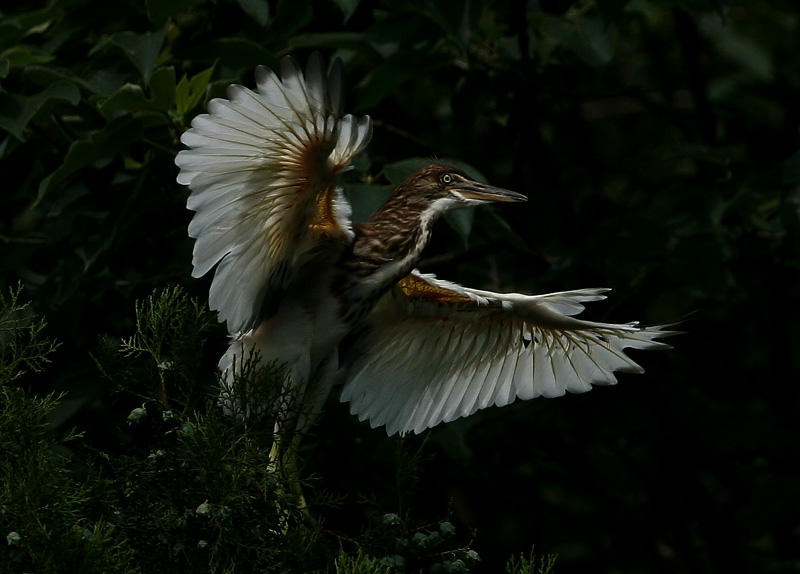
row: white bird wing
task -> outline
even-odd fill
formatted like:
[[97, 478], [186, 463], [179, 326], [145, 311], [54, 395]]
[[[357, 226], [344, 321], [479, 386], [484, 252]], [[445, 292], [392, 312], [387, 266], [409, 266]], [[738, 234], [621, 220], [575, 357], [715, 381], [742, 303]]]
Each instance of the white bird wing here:
[[350, 403], [350, 411], [374, 427], [385, 425], [389, 435], [421, 432], [435, 425], [469, 415], [490, 405], [504, 406], [519, 398], [551, 397], [588, 391], [593, 384], [606, 385], [617, 383], [614, 371], [640, 373], [644, 370], [623, 352], [625, 348], [649, 349], [670, 347], [655, 339], [675, 333], [662, 326], [640, 328], [637, 323], [611, 324], [585, 321], [571, 317], [583, 311], [583, 303], [604, 299], [608, 289], [586, 289], [533, 296], [496, 293], [471, 289], [414, 272], [396, 285], [381, 301], [370, 317], [370, 324], [354, 343], [353, 352], [338, 375], [344, 386], [340, 400]]
[[369, 117], [342, 116], [342, 65], [338, 58], [326, 74], [320, 54], [313, 54], [304, 73], [291, 57], [282, 59], [280, 77], [268, 67], [256, 68], [257, 93], [237, 84], [228, 89], [228, 99], [214, 99], [208, 103], [208, 113], [197, 116], [180, 140], [190, 149], [179, 152], [175, 161], [180, 170], [177, 180], [191, 189], [186, 207], [196, 212], [189, 226], [189, 235], [196, 239], [193, 255], [193, 276], [200, 277], [217, 265], [210, 290], [209, 305], [227, 325], [231, 335], [246, 331], [258, 325], [265, 300], [279, 295], [321, 244], [348, 243], [353, 237], [350, 220], [350, 208], [337, 185], [338, 175], [370, 141], [372, 125]]

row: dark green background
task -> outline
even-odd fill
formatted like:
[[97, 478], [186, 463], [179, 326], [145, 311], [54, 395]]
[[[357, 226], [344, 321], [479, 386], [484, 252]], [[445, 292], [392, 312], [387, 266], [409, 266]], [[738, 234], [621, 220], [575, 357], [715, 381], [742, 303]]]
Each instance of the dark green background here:
[[[164, 1], [54, 0], [46, 5], [32, 2], [0, 16], [0, 282], [10, 287], [18, 283], [61, 345], [47, 371], [18, 381], [38, 392], [67, 392], [53, 419], [56, 430], [77, 427], [90, 447], [114, 454], [125, 416], [136, 403], [116, 395], [93, 363], [100, 334], [127, 337], [134, 331], [134, 302], [175, 283], [205, 301], [209, 280], [191, 280], [186, 191], [175, 182], [179, 134], [204, 106], [204, 88], [192, 99], [175, 87], [213, 66], [208, 94], [219, 97], [231, 82], [253, 86], [253, 68], [291, 53], [303, 62], [313, 50], [344, 58], [349, 111], [375, 118], [374, 138], [349, 179], [358, 214], [403, 173], [409, 158], [450, 158], [465, 162], [494, 184], [529, 195], [528, 204], [487, 209], [438, 224], [422, 270], [474, 287], [535, 293], [586, 287], [612, 286], [609, 302], [592, 304], [585, 316], [598, 320], [668, 322], [688, 316], [671, 352], [637, 354], [648, 374], [622, 377], [619, 386], [549, 401], [541, 400], [486, 411], [431, 431], [418, 491], [407, 501], [411, 512], [438, 520], [452, 507], [452, 521], [463, 534], [473, 529], [482, 572], [497, 572], [511, 553], [558, 553], [557, 573], [800, 572], [799, 364], [797, 325], [800, 186], [800, 12], [794, 2], [498, 1]], [[304, 442], [305, 469], [318, 475], [315, 489], [344, 495], [344, 507], [323, 514], [330, 530], [354, 534], [366, 519], [358, 495], [384, 496], [392, 488], [395, 441], [348, 416], [346, 407], [331, 401], [315, 435]], [[207, 342], [207, 377], [226, 344], [221, 328]]]

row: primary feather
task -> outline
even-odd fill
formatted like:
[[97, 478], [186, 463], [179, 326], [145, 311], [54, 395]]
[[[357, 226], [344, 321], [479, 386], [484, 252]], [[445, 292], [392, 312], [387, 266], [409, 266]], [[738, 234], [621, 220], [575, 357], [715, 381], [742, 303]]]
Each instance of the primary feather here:
[[175, 161], [180, 169], [178, 181], [192, 190], [186, 206], [196, 213], [189, 227], [189, 234], [196, 239], [193, 258], [194, 276], [202, 276], [217, 265], [208, 301], [233, 335], [255, 328], [261, 320], [263, 302], [283, 292], [309, 258], [321, 237], [349, 242], [353, 236], [346, 204], [337, 185], [337, 175], [348, 166], [350, 160], [366, 146], [371, 136], [371, 119], [342, 116], [341, 62], [337, 60], [325, 74], [319, 54], [311, 57], [305, 77], [293, 59], [283, 59], [280, 77], [265, 66], [256, 69], [257, 93], [238, 85], [229, 87], [228, 100], [216, 99], [208, 103], [208, 114], [199, 115], [181, 139], [189, 149], [180, 152]]
[[338, 377], [344, 385], [342, 400], [350, 403], [351, 412], [374, 427], [385, 425], [389, 434], [419, 432], [436, 425], [469, 415], [488, 406], [504, 406], [519, 398], [553, 397], [590, 390], [592, 385], [616, 384], [615, 372], [643, 373], [643, 369], [623, 352], [627, 348], [649, 349], [669, 347], [655, 339], [672, 334], [663, 327], [639, 327], [636, 323], [614, 324], [585, 321], [571, 317], [583, 310], [583, 303], [603, 299], [607, 289], [587, 289], [534, 296], [495, 293], [462, 287], [430, 276], [415, 273], [384, 296]]

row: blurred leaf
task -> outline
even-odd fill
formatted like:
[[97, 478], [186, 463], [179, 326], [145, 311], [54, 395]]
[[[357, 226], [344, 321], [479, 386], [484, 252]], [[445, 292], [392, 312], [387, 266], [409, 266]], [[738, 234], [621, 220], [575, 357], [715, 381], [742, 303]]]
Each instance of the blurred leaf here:
[[486, 217], [481, 218], [481, 225], [499, 239], [504, 241], [517, 250], [521, 252], [530, 251], [523, 237], [512, 228], [506, 220], [501, 217], [496, 210], [487, 210]]
[[424, 58], [417, 54], [409, 57], [397, 58], [384, 62], [371, 72], [359, 86], [358, 100], [354, 110], [359, 111], [375, 107], [390, 94], [396, 91], [404, 84], [413, 78], [439, 68], [450, 62], [453, 58], [448, 55], [429, 55]]
[[162, 25], [169, 17], [189, 9], [196, 5], [204, 3], [207, 0], [146, 0], [145, 4], [150, 21], [157, 25]]
[[363, 184], [353, 183], [345, 185], [345, 193], [352, 207], [353, 212], [352, 217], [353, 221], [362, 222], [368, 221], [372, 214], [383, 205], [394, 189], [374, 184]]
[[32, 118], [51, 100], [65, 101], [74, 106], [80, 102], [80, 92], [74, 85], [66, 82], [58, 82], [49, 86], [42, 91], [30, 97], [11, 93], [0, 93], [0, 128], [4, 129], [12, 134], [20, 140], [24, 140], [23, 132]]
[[466, 52], [469, 42], [471, 31], [470, 14], [471, 2], [456, 2], [437, 0], [426, 0], [424, 4], [424, 13], [435, 22], [460, 49]]
[[55, 57], [51, 54], [38, 50], [22, 46], [14, 46], [0, 53], [0, 66], [5, 64], [4, 68], [5, 72], [2, 75], [4, 78], [11, 69], [32, 64], [44, 64], [52, 61]]
[[618, 39], [618, 33], [615, 25], [606, 25], [599, 19], [586, 16], [568, 18], [553, 16], [545, 18], [542, 28], [545, 35], [558, 41], [573, 52], [591, 68], [601, 68], [607, 66], [613, 58]]
[[163, 24], [162, 28], [141, 34], [130, 32], [120, 32], [113, 35], [107, 40], [99, 43], [90, 51], [90, 55], [110, 44], [122, 49], [128, 58], [137, 68], [145, 83], [149, 82], [150, 76], [157, 64], [159, 54], [167, 33], [167, 24]]
[[148, 98], [141, 87], [135, 84], [125, 84], [109, 97], [102, 101], [100, 107], [106, 110], [149, 111], [158, 111], [167, 112], [172, 106], [176, 92], [175, 83], [175, 72], [173, 67], [163, 67], [153, 71], [149, 84], [152, 94], [152, 98]]
[[153, 95], [153, 99], [154, 103], [160, 111], [168, 111], [172, 106], [174, 102], [176, 88], [175, 73], [174, 67], [170, 66], [157, 68], [152, 74], [149, 83], [149, 87]]
[[108, 110], [126, 110], [130, 111], [147, 110], [153, 110], [158, 109], [154, 104], [153, 100], [149, 100], [145, 95], [143, 90], [139, 85], [127, 83], [106, 99], [100, 104], [101, 108]]
[[365, 43], [364, 35], [360, 33], [344, 32], [333, 32], [327, 33], [324, 32], [320, 33], [309, 33], [294, 37], [289, 42], [291, 49], [312, 48], [342, 48], [360, 51], [370, 50], [369, 46]]
[[271, 23], [271, 30], [287, 40], [293, 36], [313, 19], [314, 11], [311, 0], [279, 0], [277, 4], [273, 19]]
[[781, 183], [785, 188], [779, 208], [779, 214], [780, 220], [787, 233], [787, 240], [793, 245], [795, 253], [800, 253], [800, 151], [784, 161], [781, 177]]
[[364, 33], [365, 40], [369, 42], [383, 55], [385, 59], [406, 56], [414, 54], [418, 57], [423, 54], [430, 45], [439, 41], [442, 31], [437, 22], [423, 11], [424, 3], [408, 4], [411, 9], [376, 13], [376, 19]]
[[384, 173], [389, 182], [395, 186], [402, 184], [411, 174], [432, 162], [429, 158], [411, 158], [387, 164], [384, 168]]
[[595, 0], [599, 11], [602, 16], [604, 21], [607, 26], [617, 21], [617, 20], [621, 15], [626, 6], [632, 1], [630, 0]]
[[278, 60], [274, 53], [255, 42], [244, 38], [231, 37], [214, 39], [195, 48], [192, 52], [192, 60], [213, 65], [218, 62], [217, 67], [227, 66], [237, 70], [252, 69], [259, 65], [266, 65], [273, 68], [277, 66]]
[[31, 65], [25, 68], [25, 77], [27, 81], [40, 86], [47, 86], [57, 82], [65, 82], [73, 84], [80, 89], [95, 95], [108, 96], [123, 83], [123, 75], [109, 70], [100, 70], [91, 74], [88, 78], [84, 79], [69, 69], [60, 67], [36, 65]]
[[701, 290], [709, 297], [721, 297], [725, 292], [730, 277], [726, 267], [726, 256], [725, 249], [713, 235], [707, 234], [697, 234], [683, 239], [678, 245], [669, 266], [670, 274], [677, 282], [691, 282], [694, 288]]
[[266, 26], [269, 20], [269, 3], [265, 0], [236, 0], [245, 13], [249, 15], [262, 27]]
[[465, 245], [468, 243], [468, 239], [471, 233], [475, 215], [474, 208], [468, 208], [464, 209], [460, 209], [445, 213], [442, 217], [446, 222], [456, 233]]
[[347, 24], [347, 22], [355, 11], [360, 3], [360, 0], [333, 0], [338, 5], [344, 16], [343, 19], [343, 23]]
[[700, 26], [702, 30], [714, 43], [722, 55], [739, 64], [739, 70], [748, 72], [752, 77], [762, 81], [769, 81], [774, 75], [774, 65], [768, 47], [758, 40], [747, 36], [739, 31], [736, 26], [732, 25], [721, 16], [717, 14], [709, 15], [700, 17]]
[[796, 152], [782, 163], [781, 183], [785, 186], [793, 187], [800, 186], [800, 151]]
[[133, 142], [138, 141], [141, 137], [141, 123], [129, 116], [116, 119], [84, 139], [78, 140], [72, 143], [61, 165], [53, 172], [42, 180], [39, 186], [37, 202], [41, 200], [45, 195], [67, 180], [73, 174], [79, 170], [101, 159], [114, 157]]
[[32, 34], [46, 30], [52, 20], [52, 16], [49, 9], [36, 10], [20, 13], [13, 16], [4, 16], [0, 17], [0, 43], [7, 45], [13, 45], [18, 43], [26, 37]]
[[743, 160], [744, 150], [739, 146], [714, 147], [698, 143], [682, 143], [659, 149], [656, 153], [660, 159], [669, 161], [677, 159], [688, 158], [719, 165], [726, 165], [734, 162]]

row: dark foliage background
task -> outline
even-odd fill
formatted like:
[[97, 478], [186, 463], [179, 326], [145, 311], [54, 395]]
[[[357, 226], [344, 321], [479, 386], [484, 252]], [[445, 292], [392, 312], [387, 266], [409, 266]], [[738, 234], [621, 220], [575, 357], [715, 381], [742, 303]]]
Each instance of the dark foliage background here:
[[[385, 500], [424, 521], [449, 517], [462, 534], [476, 531], [472, 546], [482, 558], [472, 571], [498, 572], [510, 554], [557, 553], [557, 572], [640, 573], [800, 572], [800, 513], [798, 299], [800, 168], [800, 12], [794, 2], [493, 0], [452, 1], [168, 0], [133, 1], [55, 0], [6, 9], [0, 20], [0, 279], [8, 287], [21, 283], [33, 309], [48, 321], [47, 334], [61, 343], [47, 369], [14, 382], [38, 395], [65, 393], [48, 420], [55, 433], [82, 432], [71, 444], [113, 458], [126, 447], [125, 419], [142, 401], [113, 387], [96, 366], [103, 335], [128, 338], [135, 330], [134, 304], [162, 287], [177, 285], [204, 301], [209, 281], [191, 279], [186, 192], [175, 181], [179, 136], [209, 97], [219, 96], [231, 82], [253, 85], [252, 69], [289, 53], [304, 61], [313, 49], [344, 58], [350, 111], [375, 118], [375, 135], [349, 188], [359, 213], [368, 212], [378, 194], [404, 171], [401, 159], [441, 157], [462, 160], [497, 185], [528, 194], [530, 201], [521, 207], [484, 210], [440, 224], [422, 268], [476, 288], [538, 292], [598, 286], [615, 288], [608, 303], [595, 304], [586, 313], [598, 320], [668, 322], [691, 314], [673, 351], [640, 355], [648, 374], [582, 395], [488, 410], [429, 432], [416, 488], [395, 492], [396, 441], [353, 420], [335, 400], [302, 450], [311, 495], [334, 494], [341, 505], [320, 511], [329, 531], [355, 537]], [[208, 388], [226, 339], [221, 328], [213, 327], [195, 367]], [[415, 452], [424, 439], [413, 436], [402, 447]]]

